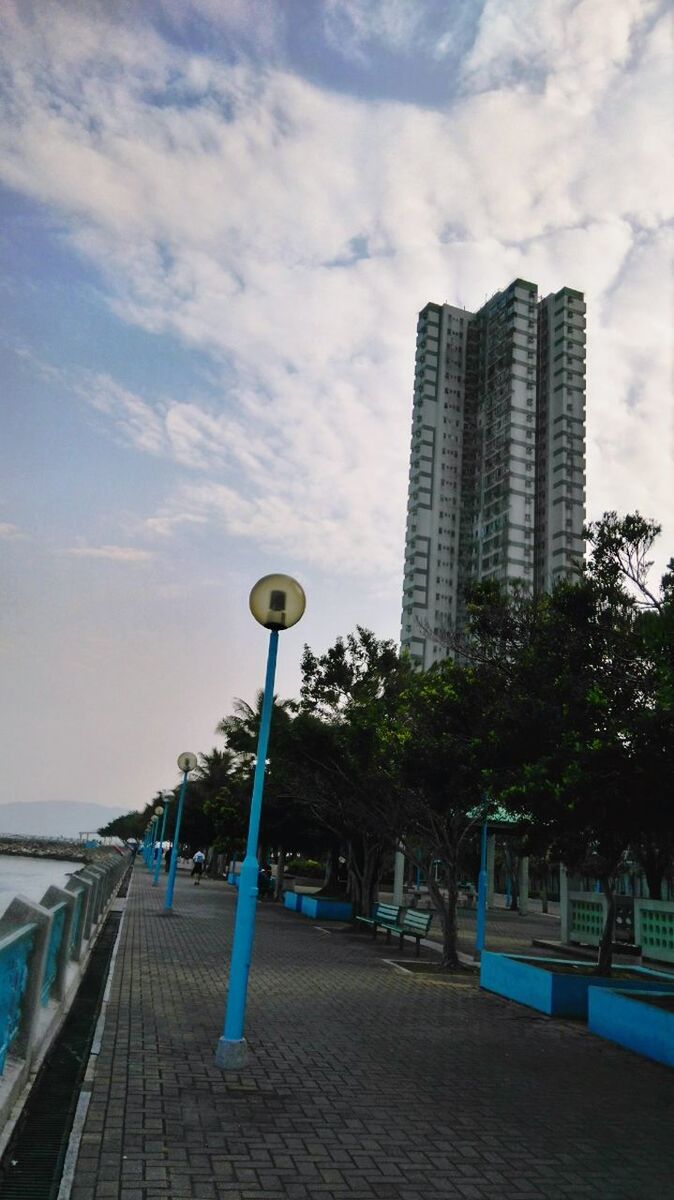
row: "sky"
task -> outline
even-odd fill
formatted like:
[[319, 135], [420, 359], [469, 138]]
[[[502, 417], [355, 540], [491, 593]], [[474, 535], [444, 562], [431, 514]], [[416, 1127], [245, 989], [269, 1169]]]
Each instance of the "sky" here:
[[537, 282], [542, 296], [567, 285], [585, 292], [587, 305], [587, 516], [638, 510], [663, 525], [654, 572], [674, 553], [674, 430], [672, 408], [672, 161], [669, 134], [673, 94], [671, 6], [659, 0], [4, 0], [0, 8], [0, 370], [4, 452], [0, 490], [3, 803], [68, 800], [136, 808], [177, 780], [177, 754], [210, 750], [236, 696], [251, 702], [263, 681], [267, 636], [248, 613], [248, 590], [259, 576], [278, 570], [298, 578], [308, 595], [305, 618], [281, 637], [276, 692], [296, 696], [303, 643], [320, 652], [361, 623], [381, 637], [398, 638], [417, 311], [430, 299], [475, 308], [518, 275]]

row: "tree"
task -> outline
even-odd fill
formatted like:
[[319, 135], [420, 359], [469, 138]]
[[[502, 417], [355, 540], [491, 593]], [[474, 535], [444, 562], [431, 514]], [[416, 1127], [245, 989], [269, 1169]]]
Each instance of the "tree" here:
[[409, 659], [400, 657], [392, 640], [379, 641], [372, 632], [358, 625], [356, 632], [337, 639], [332, 647], [319, 657], [306, 645], [303, 653], [300, 713], [294, 723], [296, 790], [319, 823], [345, 845], [349, 880], [348, 887], [355, 915], [369, 914], [376, 895], [384, 853], [396, 844], [396, 788], [383, 761], [379, 726], [390, 717], [404, 687], [413, 674]]
[[[671, 812], [672, 768], [662, 731], [672, 716], [658, 691], [658, 668], [644, 641], [643, 601], [625, 586], [627, 578], [637, 585], [644, 567], [649, 538], [656, 528], [636, 517], [619, 522], [612, 513], [589, 530], [592, 554], [578, 584], [563, 583], [540, 601], [529, 641], [515, 657], [499, 735], [514, 751], [508, 774], [500, 780], [500, 801], [528, 811], [532, 835], [552, 846], [568, 869], [596, 875], [607, 900], [607, 914], [598, 957], [598, 971], [610, 972], [615, 908], [615, 882], [631, 850], [652, 839]], [[660, 746], [664, 770], [659, 785], [653, 774], [654, 750]]]
[[618, 594], [627, 589], [634, 600], [634, 623], [645, 679], [642, 689], [642, 702], [636, 715], [633, 731], [636, 769], [639, 776], [638, 790], [641, 797], [649, 799], [649, 828], [636, 835], [632, 850], [647, 879], [650, 897], [660, 899], [664, 878], [671, 873], [674, 858], [673, 783], [674, 777], [674, 560], [670, 560], [659, 591], [651, 583], [653, 545], [661, 530], [655, 522], [636, 513], [621, 517], [610, 511], [601, 520], [590, 525], [585, 532], [593, 549], [593, 569], [605, 587]]
[[[236, 757], [231, 751], [214, 748], [208, 753], [199, 754], [197, 768], [192, 786], [192, 814], [201, 812], [209, 827], [209, 843], [212, 839], [215, 850], [224, 854], [229, 858], [245, 840], [246, 818], [243, 790], [244, 780]], [[189, 831], [194, 838], [195, 830], [191, 827]], [[203, 840], [196, 836], [195, 841]]]
[[143, 810], [137, 811], [131, 811], [124, 815], [114, 819], [97, 831], [101, 836], [112, 837], [118, 837], [125, 841], [132, 838], [141, 841], [148, 823], [151, 819], [155, 800], [147, 804]]
[[[297, 703], [274, 696], [272, 711], [260, 836], [262, 845], [277, 850], [277, 899], [281, 896], [286, 851], [316, 852], [317, 846], [323, 849], [329, 839], [325, 831], [319, 832], [311, 812], [297, 798], [297, 738], [294, 732]], [[236, 795], [243, 822], [241, 844], [245, 846], [256, 753], [264, 693], [259, 690], [254, 707], [239, 698], [235, 701], [233, 713], [219, 722], [216, 731], [225, 737], [228, 753], [232, 755], [236, 764]], [[210, 810], [215, 813], [215, 802]]]
[[[426, 672], [412, 677], [401, 697], [394, 717], [382, 732], [385, 755], [400, 795], [399, 810], [402, 843], [408, 859], [423, 866], [430, 894], [442, 926], [443, 942], [442, 967], [459, 969], [457, 916], [458, 885], [476, 828], [488, 816], [491, 806], [487, 790], [492, 762], [489, 669], [460, 666], [447, 659]], [[442, 866], [442, 878], [436, 878], [436, 863]]]

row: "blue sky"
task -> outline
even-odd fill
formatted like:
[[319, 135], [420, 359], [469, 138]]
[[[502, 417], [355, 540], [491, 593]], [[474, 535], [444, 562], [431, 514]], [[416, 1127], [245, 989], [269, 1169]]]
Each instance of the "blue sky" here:
[[430, 0], [171, 0], [70, 3], [5, 0], [0, 12], [0, 262], [2, 406], [6, 451], [0, 495], [0, 525], [5, 571], [2, 639], [7, 802], [67, 798], [134, 807], [174, 780], [177, 753], [210, 749], [215, 725], [237, 695], [251, 700], [263, 677], [265, 638], [246, 610], [249, 587], [261, 574], [281, 568], [301, 580], [309, 597], [306, 617], [281, 643], [278, 691], [295, 694], [302, 643], [321, 649], [359, 622], [388, 637], [398, 633], [416, 311], [430, 299], [475, 306], [518, 274], [537, 281], [544, 295], [566, 284], [585, 291], [588, 304], [588, 516], [637, 508], [664, 524], [658, 568], [674, 548], [671, 297], [672, 183], [667, 133], [672, 89], [670, 6], [657, 0]]

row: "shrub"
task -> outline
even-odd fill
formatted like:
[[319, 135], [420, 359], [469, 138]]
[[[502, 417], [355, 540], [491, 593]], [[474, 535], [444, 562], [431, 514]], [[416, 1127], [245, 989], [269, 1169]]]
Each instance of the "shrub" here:
[[300, 858], [297, 858], [286, 862], [285, 867], [285, 873], [291, 875], [295, 875], [303, 877], [322, 879], [325, 873], [325, 866], [317, 860]]

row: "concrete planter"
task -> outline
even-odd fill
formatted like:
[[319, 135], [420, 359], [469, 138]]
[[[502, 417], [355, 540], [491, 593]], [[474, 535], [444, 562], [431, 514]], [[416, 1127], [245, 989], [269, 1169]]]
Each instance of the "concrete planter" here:
[[301, 910], [304, 915], [312, 919], [350, 921], [353, 917], [352, 904], [347, 901], [325, 898], [305, 894], [300, 897], [301, 901]]
[[284, 907], [292, 911], [301, 911], [303, 897], [301, 894], [290, 891], [286, 891], [284, 894], [283, 901]]
[[[618, 990], [590, 987], [588, 1005], [588, 1027], [591, 1032], [666, 1065], [674, 1067], [674, 1011], [667, 1011], [645, 1002], [645, 996], [663, 995], [661, 991], [656, 992], [650, 991], [635, 995], [622, 989]], [[666, 994], [674, 997], [674, 987]]]
[[650, 990], [660, 992], [671, 990], [674, 986], [674, 977], [644, 968], [630, 967], [630, 973], [637, 972], [640, 978], [613, 976], [604, 978], [589, 974], [574, 975], [554, 968], [574, 966], [587, 967], [589, 964], [563, 960], [505, 955], [485, 951], [482, 955], [479, 986], [550, 1015], [587, 1019], [589, 987], [634, 992]]

